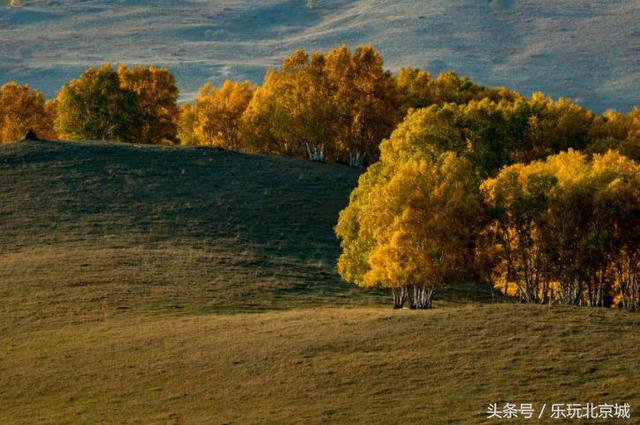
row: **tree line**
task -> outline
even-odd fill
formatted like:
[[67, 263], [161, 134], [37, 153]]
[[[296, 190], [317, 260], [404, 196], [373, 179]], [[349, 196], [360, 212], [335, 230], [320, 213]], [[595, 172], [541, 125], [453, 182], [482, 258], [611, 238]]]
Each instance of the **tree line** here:
[[76, 79], [65, 84], [54, 99], [47, 100], [38, 92], [26, 86], [11, 82], [2, 87], [0, 117], [3, 131], [1, 141], [20, 140], [30, 127], [47, 139], [86, 140], [114, 140], [124, 142], [150, 144], [198, 144], [251, 152], [269, 153], [344, 162], [358, 167], [377, 161], [379, 143], [388, 136], [410, 109], [448, 102], [467, 102], [472, 99], [512, 97], [516, 94], [503, 89], [484, 88], [451, 72], [433, 78], [426, 72], [416, 69], [402, 69], [396, 76], [385, 70], [382, 56], [371, 47], [358, 47], [352, 51], [344, 46], [325, 53], [318, 52], [310, 54], [301, 49], [284, 59], [279, 69], [269, 69], [261, 87], [249, 82], [225, 81], [219, 88], [207, 82], [193, 102], [178, 105], [178, 91], [174, 77], [165, 67], [114, 67], [109, 64], [89, 68]]
[[[115, 140], [123, 142], [150, 144], [197, 144], [251, 152], [267, 153], [347, 163], [356, 166], [366, 166], [377, 161], [380, 153], [379, 146], [404, 119], [408, 111], [436, 105], [476, 103], [486, 99], [497, 104], [502, 102], [521, 109], [523, 104], [536, 110], [510, 119], [515, 120], [533, 117], [530, 124], [546, 137], [551, 135], [560, 143], [599, 153], [614, 148], [633, 158], [639, 158], [637, 115], [609, 112], [598, 116], [565, 98], [555, 103], [537, 94], [533, 103], [507, 88], [485, 88], [451, 71], [433, 78], [428, 72], [415, 68], [404, 68], [395, 74], [385, 70], [382, 56], [371, 47], [363, 46], [351, 50], [344, 46], [325, 52], [308, 53], [301, 49], [284, 59], [280, 67], [268, 70], [262, 85], [258, 86], [250, 82], [226, 81], [218, 87], [207, 82], [193, 102], [178, 105], [179, 92], [174, 78], [168, 69], [160, 67], [114, 67], [109, 64], [89, 68], [76, 79], [65, 84], [54, 99], [46, 100], [42, 94], [26, 86], [13, 82], [3, 85], [0, 92], [0, 141], [19, 140], [30, 127], [47, 139], [88, 140]], [[522, 148], [523, 160], [549, 152], [548, 141], [537, 140], [530, 134], [529, 153]], [[546, 127], [557, 125], [556, 134]], [[504, 164], [504, 158], [493, 159]]]
[[60, 139], [71, 140], [109, 140], [144, 144], [177, 143], [179, 108], [177, 103], [178, 93], [174, 78], [166, 68], [146, 67], [128, 68], [122, 65], [116, 69], [108, 64], [98, 67], [90, 67], [78, 78], [64, 85], [54, 99], [46, 100], [42, 94], [26, 85], [10, 82], [0, 87], [0, 142], [21, 140], [29, 129], [33, 129], [39, 137], [48, 140]]
[[[521, 109], [521, 116], [509, 118], [514, 122], [503, 125], [518, 125], [517, 120], [530, 118], [540, 137], [553, 137], [558, 142], [595, 153], [615, 149], [633, 158], [640, 158], [637, 140], [639, 129], [637, 114], [623, 114], [610, 111], [598, 116], [565, 98], [555, 103], [539, 94], [534, 95], [536, 102], [530, 102], [518, 93], [504, 88], [483, 87], [453, 72], [447, 72], [434, 77], [426, 71], [415, 68], [404, 68], [395, 74], [385, 70], [382, 56], [371, 47], [364, 46], [351, 50], [343, 46], [330, 51], [310, 54], [301, 49], [284, 59], [280, 67], [268, 70], [262, 85], [258, 86], [250, 82], [226, 81], [218, 87], [207, 82], [193, 102], [178, 104], [179, 93], [173, 76], [168, 69], [160, 67], [114, 67], [109, 64], [89, 68], [76, 79], [65, 84], [54, 99], [46, 100], [42, 94], [26, 86], [11, 82], [0, 88], [0, 141], [20, 140], [31, 127], [44, 139], [89, 140], [115, 140], [123, 142], [150, 144], [187, 144], [208, 145], [228, 149], [340, 162], [355, 166], [366, 166], [377, 161], [380, 153], [379, 146], [403, 120], [409, 111], [436, 105], [477, 103], [485, 99], [495, 103], [505, 103]], [[522, 160], [549, 153], [549, 141], [538, 140], [531, 133], [528, 149], [521, 147]], [[534, 109], [532, 113], [522, 110], [522, 104]], [[499, 163], [504, 163], [505, 158], [493, 158]]]

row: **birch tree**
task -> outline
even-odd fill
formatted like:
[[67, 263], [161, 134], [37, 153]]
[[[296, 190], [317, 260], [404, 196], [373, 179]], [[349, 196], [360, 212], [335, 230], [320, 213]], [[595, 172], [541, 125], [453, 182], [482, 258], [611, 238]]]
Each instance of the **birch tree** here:
[[496, 285], [500, 290], [519, 297], [526, 302], [556, 302], [573, 305], [587, 305], [596, 307], [618, 305], [633, 309], [638, 307], [638, 236], [640, 228], [640, 167], [637, 163], [616, 152], [595, 156], [592, 160], [578, 151], [570, 150], [539, 162], [513, 165], [502, 170], [496, 178], [485, 181], [482, 185], [482, 191], [494, 217], [492, 228], [496, 233], [499, 246]]

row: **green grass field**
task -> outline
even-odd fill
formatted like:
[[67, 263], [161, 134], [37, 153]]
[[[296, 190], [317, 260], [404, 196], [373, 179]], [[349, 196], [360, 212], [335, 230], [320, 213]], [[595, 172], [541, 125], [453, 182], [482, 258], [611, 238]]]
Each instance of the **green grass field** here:
[[490, 423], [485, 414], [488, 403], [630, 402], [633, 408], [640, 406], [640, 315], [618, 311], [492, 303], [487, 287], [469, 283], [439, 291], [434, 311], [392, 311], [387, 292], [355, 288], [340, 281], [334, 267], [340, 249], [331, 229], [357, 181], [358, 172], [343, 166], [198, 148], [143, 147], [102, 143], [25, 142], [0, 145], [0, 424], [133, 423], [273, 424], [290, 423], [445, 424]]

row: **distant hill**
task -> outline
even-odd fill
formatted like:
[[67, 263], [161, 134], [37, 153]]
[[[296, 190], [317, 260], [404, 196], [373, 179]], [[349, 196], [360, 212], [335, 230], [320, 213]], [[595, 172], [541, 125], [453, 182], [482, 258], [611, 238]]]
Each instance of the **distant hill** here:
[[402, 66], [419, 66], [435, 73], [451, 69], [487, 85], [506, 85], [527, 94], [540, 89], [553, 97], [568, 96], [599, 112], [609, 108], [626, 111], [639, 104], [640, 82], [637, 77], [640, 65], [640, 0], [581, 1], [487, 0], [314, 0], [267, 0], [263, 1], [235, 0], [73, 1], [51, 0], [22, 0], [20, 8], [0, 8], [0, 81], [15, 80], [26, 82], [51, 95], [66, 81], [78, 75], [85, 67], [102, 62], [167, 65], [176, 74], [184, 99], [190, 98], [205, 81], [219, 82], [225, 78], [260, 81], [267, 67], [276, 65], [285, 56], [297, 48], [326, 49], [345, 43], [350, 45], [371, 44], [383, 52], [388, 67], [395, 70]]

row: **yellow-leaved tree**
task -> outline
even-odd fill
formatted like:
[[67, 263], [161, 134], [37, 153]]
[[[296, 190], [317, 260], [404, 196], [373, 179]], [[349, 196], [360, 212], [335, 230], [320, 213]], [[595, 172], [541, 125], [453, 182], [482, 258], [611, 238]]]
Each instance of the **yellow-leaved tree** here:
[[199, 96], [195, 102], [195, 107], [184, 107], [183, 112], [183, 124], [186, 129], [189, 125], [189, 119], [193, 119], [192, 124], [193, 138], [197, 144], [211, 145], [234, 150], [240, 149], [242, 144], [241, 137], [241, 122], [242, 116], [253, 96], [256, 87], [248, 81], [242, 82], [226, 81], [218, 88], [208, 82], [200, 89]]
[[401, 165], [384, 187], [378, 188], [371, 205], [362, 211], [361, 225], [372, 227], [375, 243], [368, 258], [369, 269], [363, 277], [366, 284], [395, 288], [394, 306], [401, 307], [406, 293], [411, 301], [411, 307], [420, 309], [431, 308], [433, 295], [436, 289], [446, 283], [458, 283], [473, 273], [474, 256], [473, 243], [478, 224], [484, 215], [472, 164], [449, 151], [435, 160], [415, 159]]
[[412, 108], [415, 109], [431, 106], [437, 102], [433, 78], [431, 74], [426, 71], [416, 68], [409, 68], [403, 67], [394, 78], [397, 86], [403, 109], [407, 111]]
[[588, 148], [589, 151], [595, 153], [604, 153], [611, 149], [617, 150], [622, 154], [634, 160], [640, 160], [640, 108], [636, 108], [627, 114], [611, 111], [607, 111], [603, 114], [595, 118], [589, 131], [590, 142]]
[[372, 47], [359, 47], [352, 52], [345, 46], [325, 53], [315, 53], [311, 56], [301, 49], [284, 60], [280, 69], [268, 70], [263, 86], [257, 90], [243, 117], [243, 125], [249, 149], [262, 152], [271, 152], [315, 159], [330, 159], [356, 166], [374, 162], [378, 156], [378, 145], [393, 129], [402, 117], [402, 113], [396, 85], [390, 73], [384, 69], [382, 57]]
[[459, 282], [474, 274], [475, 254], [475, 236], [481, 227], [484, 214], [479, 189], [479, 175], [472, 161], [459, 154], [430, 145], [431, 135], [424, 128], [423, 114], [414, 113], [388, 140], [382, 143], [380, 161], [370, 166], [360, 179], [358, 186], [351, 195], [349, 205], [340, 214], [336, 229], [343, 251], [338, 262], [338, 271], [345, 280], [363, 286], [379, 286], [392, 288], [394, 296], [394, 308], [401, 308], [408, 298], [413, 308], [431, 308], [433, 292], [444, 283]]
[[334, 88], [332, 99], [336, 109], [334, 122], [335, 130], [334, 149], [342, 155], [342, 160], [354, 166], [373, 163], [378, 159], [380, 142], [389, 136], [404, 114], [397, 86], [390, 72], [385, 70], [382, 55], [370, 46], [359, 46], [352, 52], [346, 46], [327, 52], [326, 65], [328, 77]]
[[39, 138], [51, 140], [56, 138], [53, 122], [55, 111], [54, 104], [50, 101], [46, 101], [42, 93], [32, 89], [27, 85], [21, 85], [11, 81], [0, 88], [0, 142], [22, 140], [28, 130], [33, 129]]
[[195, 135], [194, 130], [197, 117], [195, 107], [190, 103], [185, 103], [179, 106], [178, 135], [179, 142], [183, 145], [194, 145], [198, 144], [198, 140]]
[[522, 98], [519, 94], [503, 87], [495, 88], [484, 87], [474, 83], [467, 77], [461, 77], [453, 71], [446, 72], [438, 75], [435, 79], [426, 71], [416, 68], [402, 68], [394, 78], [398, 89], [404, 113], [410, 109], [424, 108], [435, 104], [442, 105], [446, 103], [467, 104], [472, 101], [487, 99], [496, 102], [503, 101], [512, 102]]
[[[345, 280], [361, 285], [378, 285], [396, 288], [396, 305], [402, 305], [407, 287], [414, 289], [419, 300], [423, 290], [434, 287], [432, 283], [456, 279], [451, 273], [468, 265], [474, 266], [457, 277], [486, 275], [485, 271], [491, 267], [498, 288], [527, 302], [556, 301], [573, 304], [606, 305], [612, 303], [610, 258], [618, 256], [620, 251], [607, 251], [612, 236], [602, 230], [625, 228], [626, 224], [616, 221], [593, 193], [606, 194], [612, 178], [627, 182], [635, 180], [615, 174], [611, 168], [596, 179], [586, 156], [574, 150], [559, 154], [566, 147], [585, 148], [594, 114], [565, 99], [555, 102], [537, 93], [530, 99], [518, 97], [513, 101], [485, 98], [464, 104], [445, 103], [414, 110], [380, 147], [380, 161], [369, 168], [352, 194], [347, 208], [341, 212], [336, 231], [343, 249], [337, 268]], [[484, 219], [484, 206], [480, 199], [480, 181], [488, 178], [481, 190], [494, 218], [489, 226], [480, 226]], [[521, 159], [539, 161], [526, 165], [513, 163]], [[465, 203], [445, 203], [457, 197], [465, 199]], [[616, 212], [631, 222], [632, 213]], [[469, 209], [455, 210], [451, 205], [467, 205]], [[631, 161], [618, 153], [610, 153], [623, 161]], [[432, 281], [420, 273], [427, 270]], [[551, 154], [556, 154], [545, 161], [540, 160]]]
[[244, 131], [248, 149], [259, 152], [278, 153], [301, 157], [319, 158], [321, 150], [326, 157], [334, 158], [335, 153], [332, 142], [334, 138], [334, 105], [332, 101], [332, 87], [325, 71], [325, 58], [323, 54], [317, 53], [310, 57], [304, 50], [299, 50], [284, 60], [280, 69], [268, 71], [263, 86], [257, 90], [243, 117]]
[[141, 123], [137, 130], [137, 134], [133, 135], [135, 143], [150, 144], [172, 144], [177, 142], [179, 111], [177, 103], [179, 92], [174, 78], [167, 68], [151, 66], [150, 67], [138, 66], [131, 69], [121, 64], [117, 71], [121, 88], [136, 94], [138, 99], [138, 107], [141, 113]]
[[533, 303], [557, 302], [574, 305], [609, 306], [616, 304], [632, 309], [640, 309], [640, 164], [614, 151], [589, 158], [578, 151], [570, 150], [530, 164], [516, 164], [504, 169], [494, 178], [486, 180], [482, 185], [482, 190], [492, 218], [490, 230], [499, 249], [495, 253], [498, 260], [494, 269], [494, 281], [497, 288], [526, 302]]

